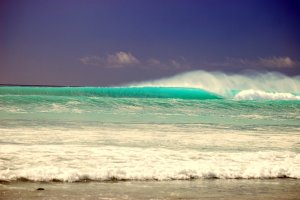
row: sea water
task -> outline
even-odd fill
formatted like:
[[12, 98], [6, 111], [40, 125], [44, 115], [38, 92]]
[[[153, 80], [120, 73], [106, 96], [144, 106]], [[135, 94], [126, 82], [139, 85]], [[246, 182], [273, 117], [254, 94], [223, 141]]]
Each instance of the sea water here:
[[71, 182], [93, 180], [98, 182], [113, 180], [161, 181], [203, 179], [243, 179], [300, 178], [300, 77], [290, 77], [276, 73], [257, 73], [245, 75], [216, 73], [197, 71], [149, 82], [134, 83], [116, 87], [32, 87], [4, 86], [0, 87], [0, 181], [18, 181], [22, 180], [50, 182], [54, 181]]

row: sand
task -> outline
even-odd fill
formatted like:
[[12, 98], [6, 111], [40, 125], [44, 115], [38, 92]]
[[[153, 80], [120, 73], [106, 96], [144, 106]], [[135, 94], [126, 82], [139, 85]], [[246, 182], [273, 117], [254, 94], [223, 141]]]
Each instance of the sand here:
[[[259, 200], [300, 199], [300, 180], [292, 179], [278, 179], [256, 180], [228, 180], [215, 179], [211, 180], [179, 181], [138, 181], [116, 182], [91, 182], [69, 183], [58, 183], [22, 182], [0, 183], [0, 199], [6, 200], [21, 199], [31, 200], [40, 199], [69, 199], [82, 200], [101, 199], [105, 200], [112, 199], [131, 199], [135, 200], [142, 199], [148, 200], [153, 199], [168, 199], [172, 200], [179, 199], [211, 199], [234, 200], [240, 199], [249, 200]], [[42, 188], [45, 190], [36, 190]]]

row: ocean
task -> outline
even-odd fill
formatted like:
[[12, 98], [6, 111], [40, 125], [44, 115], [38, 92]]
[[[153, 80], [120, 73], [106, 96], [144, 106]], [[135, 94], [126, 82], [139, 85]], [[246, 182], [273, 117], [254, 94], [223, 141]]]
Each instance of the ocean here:
[[133, 83], [116, 87], [45, 87], [23, 86], [0, 86], [0, 181], [5, 182], [77, 182], [86, 183], [93, 181], [105, 184], [110, 181], [151, 181], [164, 183], [169, 181], [184, 180], [188, 181], [212, 179], [231, 180], [265, 180], [281, 178], [296, 180], [300, 178], [300, 77], [290, 77], [276, 73], [228, 74], [213, 72], [195, 71], [164, 79], [140, 83]]

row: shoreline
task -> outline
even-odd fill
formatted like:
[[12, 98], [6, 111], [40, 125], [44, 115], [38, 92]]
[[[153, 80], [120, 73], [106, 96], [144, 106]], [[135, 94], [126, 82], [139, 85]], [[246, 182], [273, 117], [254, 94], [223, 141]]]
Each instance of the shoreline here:
[[17, 199], [27, 199], [31, 200], [40, 199], [88, 199], [130, 199], [134, 200], [141, 199], [167, 199], [171, 200], [176, 199], [212, 199], [233, 200], [237, 199], [254, 200], [265, 199], [263, 200], [280, 199], [298, 199], [300, 195], [300, 179], [206, 179], [202, 180], [178, 181], [116, 181], [98, 182], [94, 181], [70, 183], [62, 182], [28, 182], [20, 181], [5, 183], [0, 183], [0, 200]]

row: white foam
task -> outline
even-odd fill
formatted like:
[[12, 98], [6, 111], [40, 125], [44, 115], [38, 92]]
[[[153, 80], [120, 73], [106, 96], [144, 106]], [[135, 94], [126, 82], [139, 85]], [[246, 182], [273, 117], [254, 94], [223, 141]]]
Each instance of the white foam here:
[[72, 103], [68, 103], [64, 105], [63, 104], [55, 103], [50, 104], [46, 106], [42, 106], [38, 107], [38, 111], [44, 113], [53, 112], [58, 113], [69, 112], [78, 113], [82, 113], [83, 111], [84, 110], [80, 109], [76, 106], [74, 106], [76, 102]]
[[[214, 178], [229, 179], [244, 178], [242, 179], [257, 178], [279, 178], [283, 177], [300, 178], [300, 155], [292, 152], [277, 152], [273, 151], [263, 152], [249, 152], [233, 153], [211, 152], [201, 152], [188, 150], [177, 151], [158, 148], [153, 149], [135, 148], [105, 147], [100, 149], [96, 147], [75, 148], [48, 147], [47, 151], [43, 151], [43, 147], [33, 146], [39, 153], [34, 156], [26, 154], [22, 156], [33, 156], [30, 158], [19, 158], [19, 164], [15, 163], [13, 168], [3, 167], [8, 165], [7, 161], [1, 161], [0, 179], [10, 181], [22, 178], [34, 181], [48, 181], [57, 180], [69, 182], [79, 181], [88, 179], [100, 181], [111, 180], [178, 180], [201, 179]], [[28, 151], [32, 152], [32, 149], [24, 147], [18, 151]], [[7, 159], [9, 159], [9, 152], [4, 152]]]
[[271, 92], [267, 92], [259, 90], [255, 90], [251, 89], [249, 90], [244, 90], [235, 95], [234, 99], [239, 100], [300, 100], [300, 96], [297, 96], [290, 93]]
[[11, 181], [24, 178], [34, 181], [49, 181], [56, 180], [72, 182], [88, 179], [100, 181], [109, 180], [158, 180], [219, 178], [224, 179], [241, 178], [245, 179], [252, 178], [274, 178], [281, 177], [300, 178], [299, 131], [288, 130], [272, 129], [265, 132], [228, 129], [218, 129], [214, 126], [190, 125], [158, 125], [144, 124], [122, 125], [108, 125], [102, 124], [101, 127], [66, 128], [54, 127], [56, 128], [39, 127], [1, 128], [0, 153], [0, 180]]

